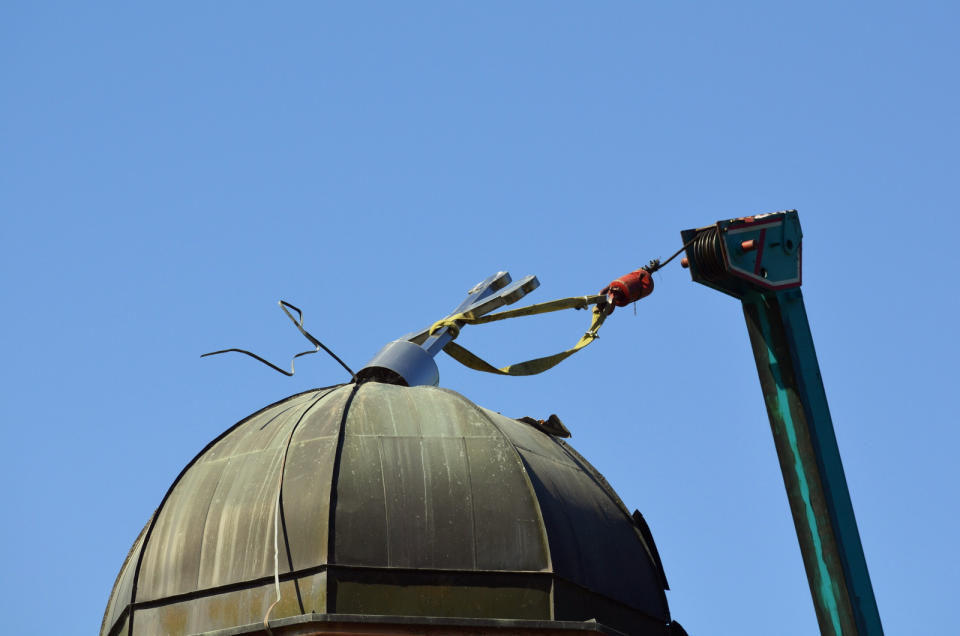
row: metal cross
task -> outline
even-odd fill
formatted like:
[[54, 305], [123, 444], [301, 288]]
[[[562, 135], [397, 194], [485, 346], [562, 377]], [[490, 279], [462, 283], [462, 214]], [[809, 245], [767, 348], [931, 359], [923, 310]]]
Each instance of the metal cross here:
[[[436, 385], [439, 379], [439, 372], [433, 359], [455, 336], [454, 330], [444, 326], [431, 335], [428, 327], [420, 331], [408, 334], [397, 340], [387, 344], [357, 375], [358, 379], [382, 381], [410, 386], [423, 384]], [[482, 281], [469, 290], [467, 296], [447, 318], [467, 311], [478, 317], [515, 302], [540, 285], [535, 275], [528, 275], [513, 283], [508, 272], [500, 271]]]
[[[529, 275], [516, 282], [512, 282], [509, 272], [501, 271], [480, 282], [469, 291], [465, 300], [447, 317], [451, 317], [464, 312], [470, 312], [477, 317], [487, 314], [501, 307], [515, 302], [539, 286], [539, 280], [533, 275]], [[405, 338], [419, 345], [431, 355], [435, 356], [455, 337], [447, 327], [443, 327], [430, 336], [428, 328]]]

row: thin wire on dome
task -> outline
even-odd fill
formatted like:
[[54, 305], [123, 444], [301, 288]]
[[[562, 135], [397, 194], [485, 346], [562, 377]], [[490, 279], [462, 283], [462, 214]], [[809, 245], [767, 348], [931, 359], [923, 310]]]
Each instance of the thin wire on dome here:
[[[306, 330], [303, 326], [303, 314], [299, 308], [281, 299], [278, 305], [305, 338], [316, 348], [295, 354], [291, 360], [291, 368], [289, 372], [279, 367], [250, 351], [237, 348], [230, 348], [202, 354], [201, 357], [206, 357], [231, 352], [241, 353], [249, 356], [268, 366], [278, 372], [291, 378], [295, 373], [295, 360], [299, 357], [316, 353], [322, 349], [341, 365], [351, 376], [355, 381], [355, 374], [352, 369], [327, 347]], [[287, 308], [294, 310], [298, 314], [296, 319]]]
[[[277, 495], [274, 513], [274, 582], [276, 594], [276, 598], [268, 608], [263, 619], [263, 625], [269, 636], [274, 636], [269, 624], [270, 616], [274, 608], [279, 604], [282, 599], [279, 576], [279, 533], [283, 487], [283, 480], [289, 451], [293, 436], [307, 412], [328, 394], [324, 393], [314, 401], [300, 417], [291, 429], [287, 437], [285, 447], [280, 466], [277, 487]], [[294, 582], [301, 611], [303, 613], [303, 605], [298, 585], [295, 579]], [[286, 527], [284, 526], [285, 543], [287, 542]], [[292, 560], [290, 562], [291, 572], [293, 569]], [[288, 543], [288, 558], [290, 558]]]

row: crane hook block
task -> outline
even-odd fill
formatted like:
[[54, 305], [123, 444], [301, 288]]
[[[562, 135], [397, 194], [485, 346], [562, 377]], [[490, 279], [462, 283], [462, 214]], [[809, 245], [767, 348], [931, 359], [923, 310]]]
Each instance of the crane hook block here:
[[654, 290], [654, 282], [649, 272], [645, 269], [641, 268], [625, 275], [613, 281], [599, 293], [607, 294], [609, 302], [621, 308], [647, 296]]
[[681, 232], [686, 252], [686, 264], [690, 270], [693, 280], [738, 298], [757, 292], [772, 292], [801, 287], [801, 249], [802, 234], [796, 209], [721, 221], [712, 226]]

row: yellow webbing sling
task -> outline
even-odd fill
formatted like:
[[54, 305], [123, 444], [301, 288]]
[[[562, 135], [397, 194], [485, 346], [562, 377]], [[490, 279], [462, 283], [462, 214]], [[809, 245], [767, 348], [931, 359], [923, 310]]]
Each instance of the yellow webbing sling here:
[[608, 315], [595, 305], [607, 299], [605, 294], [590, 296], [570, 297], [488, 315], [477, 317], [470, 312], [465, 312], [451, 316], [436, 322], [430, 329], [430, 334], [444, 327], [448, 328], [453, 334], [455, 338], [463, 324], [483, 324], [516, 317], [536, 315], [567, 309], [583, 309], [594, 304], [590, 327], [572, 348], [549, 356], [533, 359], [499, 368], [495, 367], [466, 349], [451, 341], [442, 349], [449, 355], [462, 364], [474, 370], [502, 375], [517, 376], [535, 375], [546, 371], [585, 347], [598, 337], [597, 332]]

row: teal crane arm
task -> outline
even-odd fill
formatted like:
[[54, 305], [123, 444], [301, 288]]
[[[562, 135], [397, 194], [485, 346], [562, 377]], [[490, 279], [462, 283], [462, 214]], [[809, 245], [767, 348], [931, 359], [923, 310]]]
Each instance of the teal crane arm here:
[[788, 211], [718, 222], [714, 226], [681, 232], [688, 252], [682, 264], [691, 270], [692, 279], [741, 300], [763, 394], [821, 634], [841, 636], [882, 636], [883, 631], [840, 455], [801, 291], [801, 229], [796, 211]]

